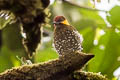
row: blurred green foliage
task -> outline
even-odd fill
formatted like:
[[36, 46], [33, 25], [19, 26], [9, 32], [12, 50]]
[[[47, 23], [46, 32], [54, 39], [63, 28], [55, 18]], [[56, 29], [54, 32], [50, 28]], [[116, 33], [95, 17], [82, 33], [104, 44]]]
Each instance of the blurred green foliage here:
[[[113, 73], [119, 66], [120, 68], [120, 59], [119, 61], [120, 53], [120, 14], [119, 16], [120, 10], [120, 6], [114, 6], [108, 13], [102, 12], [104, 13], [108, 16], [106, 16], [108, 23], [109, 21], [110, 25], [107, 25], [106, 21], [100, 16], [98, 11], [94, 11], [88, 10], [82, 8], [76, 7], [73, 5], [66, 4], [59, 1], [55, 1], [54, 3], [49, 6], [52, 16], [51, 15], [50, 22], [51, 28], [47, 27], [43, 27], [46, 29], [51, 32], [53, 32], [53, 28], [52, 21], [55, 15], [64, 15], [68, 20], [71, 25], [75, 26], [77, 30], [81, 33], [84, 39], [83, 44], [83, 52], [87, 53], [91, 53], [95, 55], [95, 57], [91, 60], [87, 66], [87, 70], [93, 72], [100, 72], [105, 75], [110, 79], [114, 78]], [[18, 24], [9, 24], [8, 25], [6, 20], [2, 21], [6, 23], [3, 24], [7, 24], [6, 27], [3, 29], [2, 30], [2, 39], [3, 43], [2, 48], [0, 52], [0, 72], [1, 72], [7, 69], [15, 66], [19, 66], [21, 65], [20, 61], [16, 58], [16, 56], [23, 57], [21, 56], [26, 56], [26, 54], [22, 45], [22, 42], [19, 28]], [[43, 37], [43, 42], [40, 49], [36, 55], [35, 54], [34, 61], [35, 63], [42, 62], [57, 58], [58, 57], [57, 53], [53, 49], [52, 44], [53, 34], [52, 34], [47, 37]], [[86, 6], [93, 5], [88, 1], [90, 0], [81, 0], [81, 4]], [[78, 0], [73, 1], [77, 3]], [[0, 21], [4, 19], [0, 18]], [[70, 0], [72, 1], [74, 0]]]
[[114, 6], [109, 12], [110, 16], [107, 16], [108, 21], [114, 26], [118, 26], [116, 27], [120, 28], [120, 14], [119, 16], [120, 10], [120, 6]]
[[5, 28], [7, 24], [11, 22], [10, 21], [14, 18], [13, 14], [12, 14], [7, 11], [0, 11], [0, 30], [4, 28], [4, 26]]

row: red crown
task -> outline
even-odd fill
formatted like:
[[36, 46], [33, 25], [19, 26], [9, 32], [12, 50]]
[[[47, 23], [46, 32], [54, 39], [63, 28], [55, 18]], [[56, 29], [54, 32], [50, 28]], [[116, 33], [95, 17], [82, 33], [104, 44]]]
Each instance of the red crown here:
[[65, 17], [63, 16], [56, 16], [54, 19], [55, 22], [57, 22], [65, 20]]

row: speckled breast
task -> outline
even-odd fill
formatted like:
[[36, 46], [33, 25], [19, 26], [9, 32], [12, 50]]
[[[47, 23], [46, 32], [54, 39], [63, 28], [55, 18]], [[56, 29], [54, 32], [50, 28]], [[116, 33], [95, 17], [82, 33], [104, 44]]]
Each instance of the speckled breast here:
[[67, 27], [65, 27], [61, 29], [55, 29], [57, 30], [53, 33], [55, 34], [54, 37], [54, 46], [57, 52], [61, 55], [68, 52], [81, 51], [82, 49], [81, 45], [82, 41], [82, 38], [78, 31], [75, 30]]

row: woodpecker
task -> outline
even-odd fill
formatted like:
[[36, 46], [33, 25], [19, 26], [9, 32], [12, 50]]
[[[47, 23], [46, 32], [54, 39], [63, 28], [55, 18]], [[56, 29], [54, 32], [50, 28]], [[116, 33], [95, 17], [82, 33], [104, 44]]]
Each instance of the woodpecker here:
[[64, 55], [65, 53], [79, 51], [80, 53], [82, 49], [83, 49], [81, 45], [82, 45], [83, 38], [82, 37], [78, 31], [72, 26], [68, 23], [67, 19], [63, 16], [56, 16], [54, 19], [53, 23], [54, 25], [54, 34], [53, 45], [59, 55]]

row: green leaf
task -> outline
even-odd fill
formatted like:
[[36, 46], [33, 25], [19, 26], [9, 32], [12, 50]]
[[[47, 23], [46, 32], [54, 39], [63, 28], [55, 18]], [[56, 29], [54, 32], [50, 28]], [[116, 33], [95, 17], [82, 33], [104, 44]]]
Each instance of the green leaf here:
[[101, 72], [103, 74], [108, 74], [106, 75], [110, 78], [112, 78], [114, 70], [118, 67], [120, 66], [120, 62], [117, 61], [117, 59], [120, 55], [120, 35], [117, 34], [119, 33], [116, 33], [114, 29], [111, 29], [107, 30], [105, 35], [102, 36], [99, 40], [99, 41], [98, 45], [94, 47], [92, 51], [95, 55], [94, 59], [90, 61], [92, 62], [89, 63], [89, 70], [95, 72]]
[[15, 66], [20, 66], [20, 63], [17, 59], [15, 55], [18, 55], [19, 51], [14, 52], [9, 49], [5, 46], [3, 46], [0, 52], [0, 72], [2, 72], [7, 69], [9, 69]]
[[87, 28], [86, 28], [83, 30], [81, 32], [83, 36], [83, 44], [82, 42], [83, 47], [83, 51], [89, 53], [87, 52], [91, 52], [90, 51], [93, 47], [94, 46], [93, 43], [95, 34], [95, 30], [93, 29], [91, 28], [93, 27], [89, 27]]
[[120, 10], [120, 6], [116, 6], [112, 8], [109, 12], [110, 16], [107, 16], [107, 20], [113, 25], [118, 26], [116, 25], [120, 25], [120, 14], [119, 16]]
[[57, 51], [54, 51], [52, 47], [51, 48], [52, 44], [50, 42], [46, 44], [44, 49], [39, 51], [38, 52], [35, 56], [35, 62], [42, 62], [46, 61], [57, 58], [58, 56], [56, 52]]
[[94, 25], [93, 27], [97, 27], [104, 28], [106, 27], [105, 21], [103, 19], [98, 13], [98, 12], [86, 10], [83, 10], [79, 9], [80, 13], [82, 14], [84, 19], [93, 20], [94, 22], [93, 26]]

